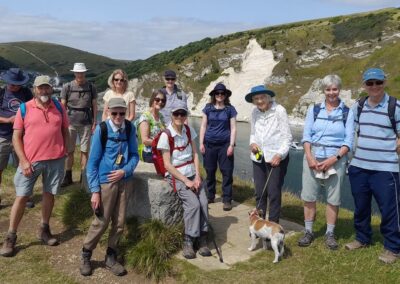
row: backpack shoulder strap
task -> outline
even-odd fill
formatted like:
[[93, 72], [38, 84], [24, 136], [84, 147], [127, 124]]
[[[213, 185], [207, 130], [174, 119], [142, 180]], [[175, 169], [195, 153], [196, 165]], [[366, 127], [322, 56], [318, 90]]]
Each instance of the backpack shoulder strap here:
[[170, 130], [166, 128], [166, 129], [163, 130], [164, 133], [167, 134], [170, 150], [170, 154], [172, 157], [173, 150], [175, 149], [174, 140], [174, 139], [171, 134]]
[[317, 118], [321, 108], [321, 103], [317, 103], [319, 104], [315, 104], [313, 108], [314, 118], [314, 122], [315, 122]]
[[345, 104], [343, 107], [342, 116], [344, 126], [346, 126], [346, 124], [348, 116], [349, 110], [349, 106], [348, 108]]
[[191, 136], [190, 127], [188, 125], [184, 124], [184, 126], [186, 130], [186, 134], [188, 138], [188, 142], [187, 145], [191, 144], [192, 141]]
[[107, 126], [106, 121], [104, 121], [99, 124], [100, 128], [100, 135], [101, 143], [103, 151], [104, 151], [107, 142], [108, 136], [108, 130]]
[[5, 93], [6, 89], [7, 88], [0, 88], [0, 108], [2, 106]]
[[395, 116], [395, 112], [397, 101], [397, 100], [395, 97], [391, 96], [389, 96], [388, 110], [388, 114], [392, 127], [392, 128], [396, 135], [397, 137], [397, 130]]
[[24, 102], [20, 104], [20, 110], [22, 119], [23, 121], [26, 115], [26, 106], [25, 102]]
[[358, 101], [357, 108], [357, 124], [358, 122], [357, 131], [357, 136], [359, 136], [360, 130], [360, 126], [359, 122], [360, 120], [360, 116], [362, 112], [362, 110], [364, 106], [365, 102], [368, 98], [368, 96], [363, 96], [365, 97], [361, 97]]
[[51, 98], [57, 109], [61, 114], [63, 118], [63, 110], [60, 103], [56, 98], [53, 97]]
[[131, 135], [132, 129], [132, 125], [130, 121], [126, 119], [125, 118], [125, 123], [126, 133], [128, 144], [129, 142], [129, 140]]

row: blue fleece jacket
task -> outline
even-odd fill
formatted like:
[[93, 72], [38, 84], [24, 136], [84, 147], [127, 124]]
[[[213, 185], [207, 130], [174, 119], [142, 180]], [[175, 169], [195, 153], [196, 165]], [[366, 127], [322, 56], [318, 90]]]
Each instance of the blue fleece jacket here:
[[[101, 141], [101, 132], [99, 124], [96, 128], [92, 138], [91, 149], [87, 165], [87, 177], [91, 193], [100, 191], [100, 184], [109, 183], [107, 176], [111, 171], [121, 169], [125, 171], [124, 179], [127, 179], [133, 175], [133, 172], [137, 165], [139, 160], [137, 144], [135, 127], [132, 127], [129, 139], [127, 139], [126, 132], [124, 125], [121, 134], [115, 127], [110, 125], [111, 121], [108, 119], [106, 122], [108, 130], [108, 137], [104, 151], [103, 152]], [[118, 166], [115, 162], [119, 153], [123, 155], [122, 161]]]

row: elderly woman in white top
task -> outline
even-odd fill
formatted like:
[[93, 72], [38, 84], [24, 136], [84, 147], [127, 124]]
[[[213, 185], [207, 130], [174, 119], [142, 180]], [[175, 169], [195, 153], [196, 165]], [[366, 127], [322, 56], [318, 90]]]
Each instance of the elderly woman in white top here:
[[281, 208], [281, 191], [289, 160], [288, 154], [292, 138], [289, 126], [287, 114], [285, 109], [274, 101], [275, 93], [262, 85], [252, 87], [250, 93], [245, 96], [246, 101], [255, 105], [255, 107], [252, 113], [250, 142], [251, 158], [253, 162], [253, 174], [255, 186], [257, 209], [262, 209], [264, 219], [266, 215], [267, 202], [269, 199], [269, 209], [268, 220], [279, 223], [280, 212]]

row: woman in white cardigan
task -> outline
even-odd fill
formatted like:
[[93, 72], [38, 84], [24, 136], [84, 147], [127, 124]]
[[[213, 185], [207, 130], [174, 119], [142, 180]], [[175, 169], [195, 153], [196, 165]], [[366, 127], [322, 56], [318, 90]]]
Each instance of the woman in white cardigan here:
[[257, 209], [262, 209], [264, 219], [266, 216], [267, 202], [269, 202], [268, 220], [279, 223], [280, 212], [281, 208], [281, 192], [289, 160], [289, 150], [292, 139], [287, 114], [285, 108], [274, 101], [275, 93], [262, 85], [252, 87], [250, 92], [245, 97], [246, 101], [255, 105], [252, 113], [250, 143], [251, 158], [253, 162], [253, 172]]

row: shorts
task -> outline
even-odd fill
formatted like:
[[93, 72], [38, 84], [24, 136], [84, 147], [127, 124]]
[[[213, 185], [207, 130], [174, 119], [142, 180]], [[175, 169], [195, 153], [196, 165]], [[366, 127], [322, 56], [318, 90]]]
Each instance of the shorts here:
[[80, 144], [80, 148], [81, 152], [88, 153], [89, 151], [90, 141], [92, 133], [91, 128], [92, 130], [92, 125], [77, 126], [69, 125], [69, 136], [70, 134], [69, 140], [67, 144], [67, 149], [68, 153], [73, 153], [75, 149], [77, 137], [79, 137]]
[[303, 160], [302, 184], [301, 199], [306, 202], [315, 202], [318, 198], [318, 194], [320, 190], [326, 190], [327, 203], [337, 207], [341, 204], [341, 189], [344, 179], [346, 175], [347, 156], [343, 157], [332, 166], [336, 169], [336, 174], [331, 175], [328, 179], [319, 179], [315, 177], [313, 170], [309, 168], [305, 154]]
[[13, 167], [17, 167], [19, 162], [18, 157], [16, 154], [12, 145], [12, 141], [13, 140], [0, 137], [0, 171], [2, 171], [7, 167], [10, 155], [11, 153], [13, 160]]
[[52, 160], [39, 161], [32, 164], [33, 169], [33, 173], [31, 177], [27, 177], [23, 175], [22, 169], [18, 167], [14, 177], [14, 181], [16, 192], [16, 196], [31, 196], [33, 193], [33, 188], [38, 177], [42, 174], [43, 187], [43, 191], [56, 195], [58, 192], [64, 177], [64, 167], [65, 157], [63, 157], [58, 159]]

